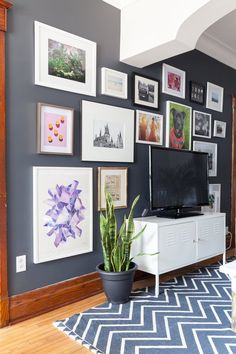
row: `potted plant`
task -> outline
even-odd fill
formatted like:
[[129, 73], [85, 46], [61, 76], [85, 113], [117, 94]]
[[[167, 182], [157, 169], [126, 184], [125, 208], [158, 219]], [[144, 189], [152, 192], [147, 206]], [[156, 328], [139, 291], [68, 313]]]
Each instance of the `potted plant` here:
[[96, 268], [99, 273], [103, 283], [104, 291], [109, 301], [113, 303], [124, 303], [128, 301], [131, 292], [135, 270], [137, 269], [137, 265], [132, 260], [130, 254], [132, 242], [143, 233], [144, 229], [143, 229], [136, 235], [134, 235], [135, 230], [134, 226], [133, 217], [134, 209], [139, 199], [139, 195], [135, 198], [132, 204], [128, 218], [124, 217], [123, 223], [118, 232], [117, 224], [112, 197], [110, 193], [106, 193], [106, 205], [105, 214], [100, 213], [100, 232], [104, 263], [99, 264]]

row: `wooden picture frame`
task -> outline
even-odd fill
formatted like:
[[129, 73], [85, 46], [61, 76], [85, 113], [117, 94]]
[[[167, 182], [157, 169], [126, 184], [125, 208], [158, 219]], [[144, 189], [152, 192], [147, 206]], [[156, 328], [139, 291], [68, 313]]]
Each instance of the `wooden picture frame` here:
[[128, 179], [128, 167], [98, 167], [98, 210], [104, 210], [106, 206], [105, 195], [105, 191], [109, 192], [111, 193], [115, 209], [127, 208], [127, 201]]

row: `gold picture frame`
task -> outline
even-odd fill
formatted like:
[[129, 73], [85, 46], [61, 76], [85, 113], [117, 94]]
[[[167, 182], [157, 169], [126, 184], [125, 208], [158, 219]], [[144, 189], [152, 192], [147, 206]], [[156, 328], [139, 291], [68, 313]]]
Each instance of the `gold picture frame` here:
[[105, 190], [111, 193], [113, 199], [114, 209], [127, 208], [127, 203], [128, 171], [128, 167], [98, 167], [98, 210], [104, 210], [106, 205], [105, 204]]

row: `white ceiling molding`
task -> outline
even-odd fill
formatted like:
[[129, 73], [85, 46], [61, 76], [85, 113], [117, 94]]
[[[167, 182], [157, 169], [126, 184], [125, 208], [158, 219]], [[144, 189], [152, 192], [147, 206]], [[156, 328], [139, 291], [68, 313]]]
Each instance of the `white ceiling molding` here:
[[205, 32], [200, 38], [197, 43], [196, 48], [197, 49], [202, 52], [210, 56], [231, 67], [235, 69], [236, 69], [236, 50], [230, 47], [218, 39], [209, 34], [210, 33]]
[[120, 50], [120, 60], [126, 63], [140, 68], [166, 59], [173, 56], [195, 49], [198, 39], [206, 29], [218, 20], [232, 11], [236, 9], [236, 0], [201, 0], [195, 1], [183, 0], [179, 1], [173, 0], [106, 0], [106, 2], [121, 9], [121, 27]]
[[101, 0], [121, 10], [123, 8], [128, 5], [129, 5], [137, 0]]

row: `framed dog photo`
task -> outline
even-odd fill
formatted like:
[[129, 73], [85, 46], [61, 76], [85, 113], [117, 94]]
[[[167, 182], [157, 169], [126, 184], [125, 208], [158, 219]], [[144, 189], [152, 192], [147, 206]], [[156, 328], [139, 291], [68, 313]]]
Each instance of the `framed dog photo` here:
[[214, 121], [214, 127], [213, 136], [221, 138], [225, 138], [226, 136], [226, 122], [215, 120]]
[[163, 64], [162, 69], [162, 92], [167, 94], [181, 98], [185, 99], [185, 71], [179, 69], [169, 65], [165, 64]]
[[216, 177], [217, 175], [217, 144], [208, 142], [197, 141], [193, 141], [193, 150], [195, 151], [204, 152], [208, 153], [208, 173], [209, 177]]
[[205, 99], [205, 88], [202, 84], [192, 81], [190, 81], [190, 101], [201, 105], [204, 105]]
[[166, 146], [172, 148], [178, 149], [182, 149], [191, 150], [191, 129], [192, 111], [192, 107], [170, 101], [166, 101]]
[[134, 103], [135, 105], [144, 106], [157, 109], [159, 108], [159, 81], [142, 75], [142, 76], [138, 74], [134, 74], [133, 80], [134, 98]]
[[152, 144], [157, 145], [162, 145], [163, 143], [163, 116], [161, 115], [149, 112], [137, 110], [136, 113], [136, 143]]
[[216, 111], [223, 112], [223, 102], [224, 88], [214, 84], [210, 82], [207, 82], [207, 89], [206, 108], [208, 108]]
[[123, 208], [127, 208], [127, 182], [128, 168], [124, 167], [98, 167], [98, 210], [105, 210], [106, 206], [105, 192], [109, 192], [112, 197], [115, 209]]
[[102, 68], [101, 69], [101, 93], [105, 95], [111, 96], [123, 99], [127, 99], [127, 89], [128, 75], [125, 73], [113, 70], [104, 67]]
[[73, 154], [73, 132], [74, 110], [68, 107], [64, 107], [43, 103], [37, 103], [37, 152], [43, 154], [60, 154], [69, 155]]
[[211, 138], [211, 121], [212, 119], [211, 114], [194, 110], [193, 113], [193, 136], [207, 138]]

